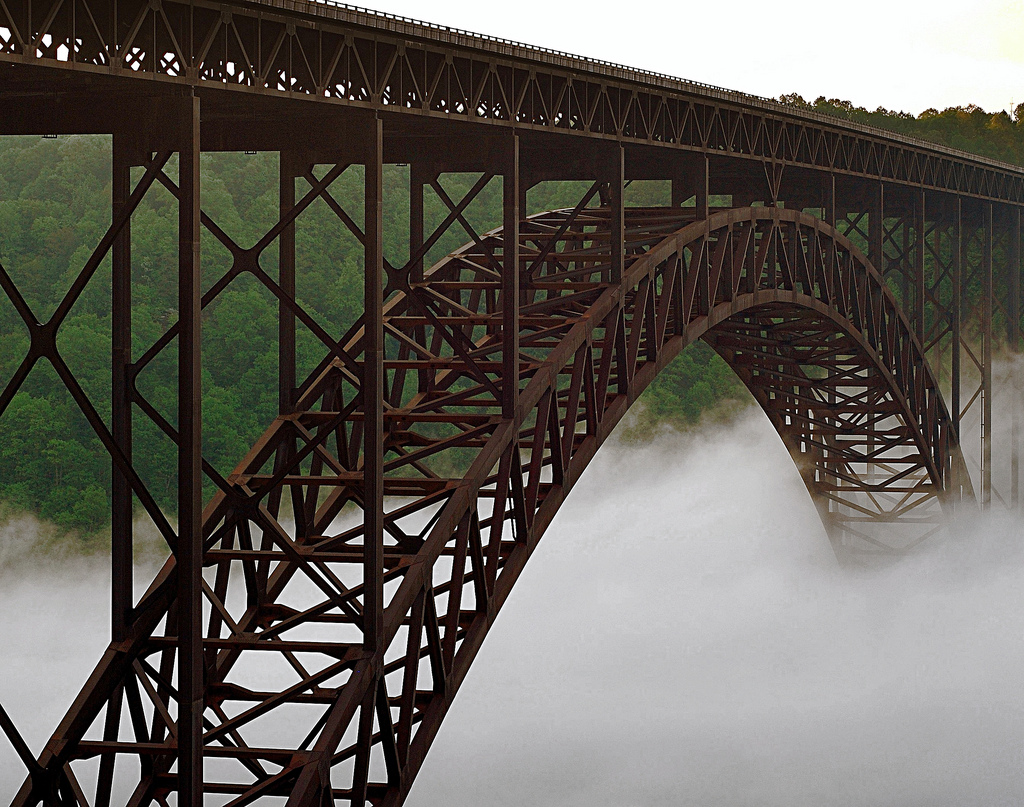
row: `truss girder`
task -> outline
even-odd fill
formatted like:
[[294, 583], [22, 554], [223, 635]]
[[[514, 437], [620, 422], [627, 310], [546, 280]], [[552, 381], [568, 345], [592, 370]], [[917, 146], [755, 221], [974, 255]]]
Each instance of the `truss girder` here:
[[[506, 243], [503, 228], [480, 234], [419, 278], [409, 266], [388, 271], [404, 285], [381, 308], [384, 351], [380, 420], [383, 452], [376, 467], [366, 457], [367, 343], [364, 319], [338, 343], [323, 334], [326, 359], [230, 476], [222, 478], [202, 517], [202, 795], [236, 807], [271, 798], [289, 804], [401, 805], [490, 625], [564, 498], [635, 398], [685, 345], [704, 337], [745, 381], [787, 443], [838, 552], [899, 552], [930, 535], [941, 507], [972, 494], [962, 470], [957, 435], [916, 336], [880, 274], [848, 239], [810, 214], [776, 208], [736, 208], [695, 220], [693, 209], [627, 209], [622, 280], [610, 282], [612, 212], [586, 206], [538, 214], [518, 222], [518, 250]], [[164, 804], [178, 789], [179, 682], [174, 675], [180, 637], [176, 607], [178, 564], [171, 557], [108, 650], [39, 761], [35, 787], [22, 789], [17, 805], [53, 798], [80, 804], [108, 804], [115, 771], [135, 770], [130, 805]], [[518, 347], [514, 362], [503, 358], [507, 286], [497, 255], [518, 257]], [[380, 552], [368, 550], [373, 496], [384, 498]], [[106, 772], [87, 795], [74, 771], [97, 758]], [[311, 195], [326, 193], [330, 171], [321, 182], [311, 177]], [[160, 156], [146, 173], [150, 184], [163, 174]], [[286, 291], [277, 289], [283, 305], [304, 316]]]
[[558, 132], [757, 159], [771, 165], [776, 187], [784, 166], [809, 167], [1000, 201], [1024, 202], [1024, 176], [1019, 168], [850, 122], [788, 108], [759, 97], [395, 17], [306, 0], [262, 0], [253, 3], [168, 0], [6, 0], [0, 7], [0, 64], [45, 68], [98, 80], [139, 79], [168, 86], [272, 95], [410, 116], [489, 123], [495, 126]]

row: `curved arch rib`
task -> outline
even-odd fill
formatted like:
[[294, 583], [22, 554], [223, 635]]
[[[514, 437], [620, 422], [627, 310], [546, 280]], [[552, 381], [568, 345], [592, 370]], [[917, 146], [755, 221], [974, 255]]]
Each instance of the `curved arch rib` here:
[[[971, 494], [951, 421], [910, 327], [876, 271], [848, 240], [820, 221], [799, 211], [750, 207], [725, 211], [698, 222], [679, 209], [630, 210], [627, 220], [627, 262], [622, 283], [610, 285], [607, 210], [556, 211], [535, 216], [521, 226], [520, 377], [501, 379], [500, 280], [492, 258], [503, 247], [500, 229], [453, 254], [386, 306], [386, 503], [384, 641], [377, 651], [363, 650], [360, 335], [357, 327], [342, 352], [306, 384], [295, 413], [278, 418], [230, 477], [232, 488], [211, 501], [205, 515], [206, 625], [205, 792], [231, 806], [287, 796], [289, 806], [337, 800], [401, 805], [474, 655], [533, 549], [573, 484], [637, 396], [686, 344], [703, 337], [731, 364], [762, 405], [793, 455], [838, 551], [902, 551], [934, 530], [940, 507]], [[83, 759], [136, 758], [131, 804], [161, 803], [175, 789], [173, 564], [170, 560], [143, 599], [131, 638], [108, 651], [43, 754], [43, 767], [72, 781]], [[131, 717], [115, 739], [87, 739], [105, 708]], [[520, 386], [515, 418], [501, 418], [502, 385]], [[18, 802], [37, 800], [26, 786]]]

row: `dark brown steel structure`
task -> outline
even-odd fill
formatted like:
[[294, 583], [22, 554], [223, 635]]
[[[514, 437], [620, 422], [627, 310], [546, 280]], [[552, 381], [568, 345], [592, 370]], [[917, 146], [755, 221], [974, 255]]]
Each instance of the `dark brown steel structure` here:
[[[1017, 415], [1004, 468], [993, 462], [994, 364], [1020, 347], [1021, 169], [740, 94], [343, 6], [294, 0], [0, 0], [0, 134], [104, 133], [113, 135], [113, 210], [109, 229], [49, 321], [40, 322], [2, 266], [0, 284], [31, 332], [30, 353], [0, 393], [1, 414], [38, 361], [50, 363], [101, 439], [113, 461], [112, 636], [108, 650], [37, 760], [0, 708], [0, 721], [29, 771], [15, 804], [129, 805], [402, 803], [483, 638], [560, 503], [636, 397], [686, 344], [704, 338], [733, 367], [783, 436], [840, 556], [901, 553], [937, 531], [943, 512], [961, 503], [1019, 502]], [[279, 415], [226, 478], [202, 460], [201, 327], [203, 309], [242, 274], [256, 279], [279, 302]], [[364, 248], [364, 314], [338, 341], [296, 299], [295, 221], [315, 202], [325, 202]], [[133, 212], [158, 184], [179, 203], [178, 321], [142, 352], [131, 325]], [[280, 151], [280, 220], [254, 245], [237, 244], [200, 208], [200, 153], [216, 151]], [[61, 324], [107, 255], [112, 256], [113, 411], [102, 417], [57, 349]], [[133, 465], [133, 418], [146, 417], [178, 445], [177, 519], [163, 514]], [[384, 164], [409, 165], [409, 251], [400, 266], [384, 258]], [[172, 549], [170, 558], [140, 598], [133, 595], [132, 512], [138, 502]], [[136, 380], [171, 346], [176, 346], [178, 418], [169, 418], [148, 400]], [[584, 180], [576, 207], [527, 215], [527, 190], [551, 180]], [[502, 186], [502, 227], [478, 233], [466, 217], [468, 205], [493, 182]], [[231, 269], [202, 292], [199, 242], [204, 228], [231, 252]], [[671, 206], [626, 208], [623, 189], [633, 179], [671, 182]], [[352, 165], [363, 171], [364, 210], [345, 210], [331, 188]], [[297, 330], [319, 338], [325, 358], [307, 378], [296, 370]], [[468, 244], [431, 268], [424, 259], [444, 232], [464, 228]], [[438, 179], [451, 171], [480, 174], [466, 198], [451, 199]], [[435, 193], [450, 213], [433, 231], [424, 222], [424, 193]], [[204, 477], [218, 492], [203, 503]], [[279, 269], [264, 266], [274, 248]]]

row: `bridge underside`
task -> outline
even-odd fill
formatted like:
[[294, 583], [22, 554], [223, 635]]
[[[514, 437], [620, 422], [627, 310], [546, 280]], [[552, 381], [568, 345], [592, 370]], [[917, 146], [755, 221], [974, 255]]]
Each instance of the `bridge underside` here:
[[954, 479], [968, 479], [958, 447], [947, 456], [953, 470], [945, 486], [935, 484], [914, 421], [906, 417], [904, 403], [885, 373], [867, 356], [863, 344], [829, 314], [796, 303], [775, 302], [753, 307], [720, 323], [705, 337], [735, 370], [767, 414], [789, 449], [813, 498], [840, 560], [849, 560], [874, 554], [899, 555], [938, 533], [953, 502], [974, 494], [960, 489]]
[[[172, 804], [401, 805], [485, 635], [561, 502], [636, 398], [686, 345], [704, 338], [740, 376], [786, 442], [840, 558], [900, 555], [932, 536], [948, 508], [977, 497], [1018, 502], [1017, 424], [1005, 478], [993, 473], [993, 358], [1003, 329], [1011, 351], [1020, 342], [1020, 177], [972, 162], [957, 186], [954, 157], [906, 145], [873, 151], [878, 136], [821, 128], [805, 136], [777, 114], [680, 97], [671, 114], [603, 76], [582, 104], [576, 90], [526, 70], [515, 120], [496, 99], [523, 72], [427, 54], [435, 96], [395, 104], [378, 88], [338, 83], [327, 101], [299, 99], [307, 85], [227, 88], [229, 53], [216, 71], [198, 72], [198, 62], [246, 40], [248, 23], [277, 45], [235, 77], [287, 76], [311, 52], [313, 32], [338, 41], [317, 58], [364, 74], [402, 64], [385, 39], [287, 23], [285, 2], [274, 13], [171, 2], [92, 4], [94, 12], [133, 8], [139, 25], [99, 24], [116, 37], [163, 37], [164, 28], [212, 32], [180, 42], [191, 72], [141, 81], [130, 72], [160, 72], [151, 46], [136, 64], [51, 64], [62, 40], [26, 39], [21, 27], [78, 26], [77, 3], [56, 4], [49, 16], [21, 0], [12, 16], [0, 2], [0, 134], [113, 133], [112, 223], [48, 321], [30, 308], [7, 267], [0, 266], [0, 286], [25, 326], [31, 347], [16, 373], [0, 387], [1, 417], [35, 366], [50, 365], [112, 458], [112, 642], [44, 751], [35, 759], [1, 709], [0, 724], [18, 747], [30, 775], [15, 804]], [[277, 308], [279, 415], [229, 475], [203, 458], [201, 344], [204, 311], [242, 277]], [[363, 258], [363, 310], [342, 336], [303, 306], [295, 224], [313, 204], [328, 206]], [[200, 152], [280, 151], [279, 220], [254, 244], [237, 243], [200, 205]], [[151, 344], [132, 330], [132, 220], [150, 191], [170, 192], [178, 208], [177, 320]], [[56, 334], [108, 258], [111, 273], [112, 391], [109, 413], [88, 396], [60, 350]], [[177, 486], [176, 518], [166, 515], [134, 464], [133, 423], [144, 420], [174, 446]], [[384, 253], [384, 164], [408, 166], [408, 255]], [[171, 556], [140, 598], [132, 590], [134, 512], [152, 519]], [[144, 382], [158, 361], [177, 363], [176, 415], [155, 404]], [[529, 214], [528, 194], [568, 179], [580, 184], [571, 206]], [[628, 208], [625, 189], [632, 180], [666, 183], [664, 206]], [[473, 226], [470, 205], [500, 186], [501, 218], [488, 233]], [[200, 274], [201, 230], [231, 256], [223, 277]], [[359, 210], [346, 209], [335, 183], [352, 169], [363, 192]], [[429, 267], [449, 229], [465, 231], [468, 245]], [[296, 356], [302, 339], [316, 344], [324, 359], [304, 378]], [[464, 197], [451, 196], [442, 176], [455, 172], [478, 176]], [[424, 195], [440, 203], [443, 220], [428, 228]], [[477, 105], [451, 102], [473, 78]], [[980, 435], [970, 451], [961, 436], [976, 422]]]
[[[595, 183], [576, 208], [546, 212], [513, 223], [519, 237], [511, 247], [502, 228], [481, 235], [423, 275], [389, 273], [395, 288], [382, 310], [381, 463], [371, 479], [364, 447], [375, 414], [367, 411], [367, 317], [357, 323], [302, 386], [294, 405], [274, 422], [205, 508], [202, 525], [202, 794], [234, 805], [281, 796], [293, 804], [321, 804], [327, 795], [356, 803], [400, 804], [486, 632], [548, 523], [601, 444], [659, 370], [695, 338], [707, 339], [749, 387], [790, 448], [839, 554], [904, 551], [935, 532], [943, 505], [964, 496], [950, 471], [963, 463], [941, 397], [912, 334], [880, 276], [847, 239], [810, 214], [765, 207], [724, 210], [699, 219], [694, 208], [626, 209], [623, 262], [618, 275], [609, 254], [613, 211], [587, 205], [601, 190]], [[111, 793], [132, 804], [165, 803], [180, 786], [180, 565], [173, 555], [138, 605], [124, 641], [113, 644], [43, 756], [38, 788], [23, 790], [18, 803], [63, 798], [105, 804]], [[516, 299], [510, 302], [506, 257], [517, 261]], [[369, 539], [375, 527], [383, 534], [376, 554]], [[382, 598], [374, 622], [373, 586]], [[88, 782], [96, 792], [74, 797]]]

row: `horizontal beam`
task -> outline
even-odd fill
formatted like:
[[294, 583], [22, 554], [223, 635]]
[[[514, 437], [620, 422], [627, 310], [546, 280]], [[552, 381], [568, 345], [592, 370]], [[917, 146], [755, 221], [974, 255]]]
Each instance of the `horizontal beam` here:
[[[54, 5], [47, 0], [11, 0], [0, 15], [0, 27], [17, 33], [0, 43], [0, 85], [11, 98], [37, 96], [53, 106], [86, 92], [147, 93], [162, 85], [172, 92], [199, 88], [213, 105], [222, 104], [263, 124], [266, 98], [293, 104], [298, 100], [394, 115], [419, 128], [429, 122], [452, 121], [639, 144], [663, 150], [686, 150], [756, 159], [776, 167], [798, 166], [963, 194], [996, 201], [1024, 202], [1024, 169], [871, 127], [700, 84], [435, 27], [303, 0], [267, 0], [252, 4], [172, 1], [160, 3], [81, 1], [88, 13], [76, 13], [76, 4]], [[100, 41], [94, 31], [117, 31], [111, 42]], [[179, 52], [166, 51], [163, 42], [176, 42]]]

